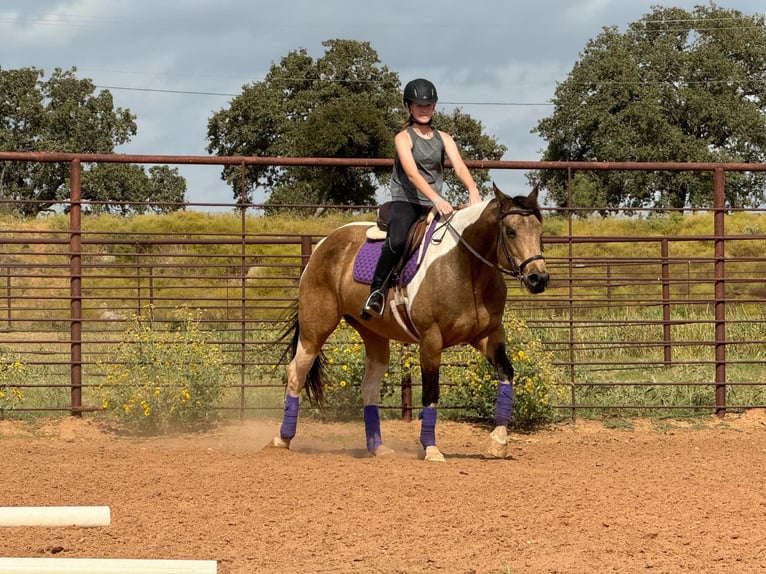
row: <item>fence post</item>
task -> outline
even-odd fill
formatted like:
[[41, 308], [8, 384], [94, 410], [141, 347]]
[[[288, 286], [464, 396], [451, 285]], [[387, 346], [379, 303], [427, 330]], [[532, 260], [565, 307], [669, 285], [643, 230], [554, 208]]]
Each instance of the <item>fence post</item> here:
[[70, 225], [69, 236], [70, 296], [70, 412], [72, 416], [82, 417], [82, 266], [81, 249], [82, 245], [81, 228], [81, 164], [79, 159], [73, 159], [70, 165]]
[[300, 273], [302, 274], [305, 269], [307, 265], [312, 252], [313, 243], [311, 235], [301, 235], [301, 269]]
[[715, 411], [717, 416], [722, 417], [726, 414], [726, 292], [725, 255], [725, 171], [719, 167], [714, 170], [714, 195], [713, 199], [714, 217], [714, 274], [715, 326]]
[[142, 307], [142, 272], [139, 259], [136, 253], [135, 262], [136, 293], [136, 307], [135, 312], [136, 316], [140, 316]]
[[[567, 209], [567, 273], [568, 281], [567, 296], [568, 326], [568, 348], [570, 397], [571, 421], [575, 423], [577, 407], [577, 388], [575, 364], [576, 359], [575, 342], [574, 299], [574, 280], [573, 276], [574, 266], [573, 217], [574, 209]], [[567, 188], [568, 200], [567, 205], [571, 208], [575, 207], [572, 192], [574, 174], [572, 168], [567, 168]]]
[[12, 309], [11, 305], [12, 299], [11, 295], [12, 293], [11, 267], [7, 265], [6, 270], [5, 292], [6, 308], [6, 318], [7, 328], [10, 332], [12, 323]]
[[664, 365], [667, 367], [671, 366], [672, 360], [672, 340], [671, 325], [670, 292], [669, 253], [669, 241], [664, 237], [661, 241], [661, 270], [662, 292], [663, 328], [664, 354]]
[[411, 373], [408, 371], [402, 375], [401, 384], [401, 417], [404, 422], [412, 422], [412, 412], [413, 408], [412, 403], [412, 378]]
[[[240, 398], [239, 415], [240, 421], [245, 421], [246, 395], [245, 389], [246, 381], [247, 339], [247, 279], [248, 275], [247, 254], [247, 219], [246, 214], [248, 202], [246, 180], [247, 168], [243, 162], [240, 166], [240, 195], [237, 207], [239, 211], [240, 219], [241, 242], [240, 249], [240, 298], [239, 302], [240, 312], [240, 354], [239, 377], [240, 388], [239, 392]], [[227, 309], [228, 307], [228, 295], [227, 297]]]

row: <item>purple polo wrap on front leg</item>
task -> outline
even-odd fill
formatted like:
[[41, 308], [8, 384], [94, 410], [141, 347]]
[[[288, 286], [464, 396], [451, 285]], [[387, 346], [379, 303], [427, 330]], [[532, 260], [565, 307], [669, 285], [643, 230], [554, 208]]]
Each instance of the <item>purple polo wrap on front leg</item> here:
[[510, 423], [513, 403], [513, 388], [511, 383], [499, 383], [498, 385], [495, 415], [494, 421], [496, 426], [506, 426]]
[[295, 436], [297, 428], [298, 413], [299, 407], [299, 399], [290, 395], [287, 395], [285, 400], [283, 420], [280, 430], [280, 437], [283, 439], [290, 440]]
[[364, 419], [367, 447], [369, 452], [374, 453], [377, 448], [382, 445], [382, 439], [381, 435], [379, 413], [377, 405], [369, 405], [364, 407]]
[[437, 412], [435, 407], [423, 407], [419, 417], [421, 420], [421, 425], [420, 440], [423, 447], [434, 446], [436, 445], [435, 432], [435, 427], [437, 416]]

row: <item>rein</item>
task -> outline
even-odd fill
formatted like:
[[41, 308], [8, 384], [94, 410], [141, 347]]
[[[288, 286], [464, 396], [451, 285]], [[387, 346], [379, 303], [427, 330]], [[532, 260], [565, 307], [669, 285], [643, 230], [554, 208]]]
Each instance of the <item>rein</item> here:
[[498, 264], [494, 264], [488, 260], [469, 244], [465, 240], [462, 235], [454, 227], [451, 223], [452, 214], [445, 221], [443, 226], [446, 226], [457, 238], [460, 243], [473, 255], [483, 263], [498, 270], [502, 273], [518, 279], [522, 279], [524, 268], [531, 262], [544, 259], [543, 254], [537, 254], [527, 258], [517, 265], [502, 237], [503, 226], [501, 221], [508, 215], [517, 215], [526, 216], [533, 215], [532, 210], [516, 209], [512, 209], [498, 215], [497, 221], [498, 225], [498, 233], [497, 240], [502, 246], [503, 253], [511, 268], [507, 269]]

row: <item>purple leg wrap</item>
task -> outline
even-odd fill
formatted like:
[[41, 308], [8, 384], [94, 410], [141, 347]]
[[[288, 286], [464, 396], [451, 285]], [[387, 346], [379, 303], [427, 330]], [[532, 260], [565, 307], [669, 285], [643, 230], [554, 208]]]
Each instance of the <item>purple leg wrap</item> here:
[[437, 412], [435, 407], [423, 407], [419, 417], [421, 420], [420, 442], [424, 448], [436, 445], [435, 432], [435, 427], [437, 416]]
[[377, 405], [369, 405], [364, 407], [364, 419], [366, 438], [367, 448], [369, 452], [374, 453], [378, 446], [382, 445], [382, 439], [381, 435], [379, 413]]
[[280, 430], [280, 437], [283, 439], [291, 439], [296, 435], [299, 404], [299, 399], [290, 395], [287, 395], [285, 401], [283, 420]]
[[498, 385], [495, 415], [494, 421], [496, 426], [506, 426], [510, 423], [513, 403], [513, 388], [511, 383], [499, 383]]

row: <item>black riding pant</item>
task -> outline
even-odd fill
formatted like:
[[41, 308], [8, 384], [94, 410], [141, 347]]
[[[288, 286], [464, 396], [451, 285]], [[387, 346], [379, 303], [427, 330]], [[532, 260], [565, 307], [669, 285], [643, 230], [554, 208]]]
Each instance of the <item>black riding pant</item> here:
[[380, 258], [377, 263], [370, 290], [387, 289], [393, 273], [404, 254], [409, 230], [416, 221], [427, 213], [430, 207], [403, 201], [395, 201], [390, 204], [387, 236], [383, 246]]

